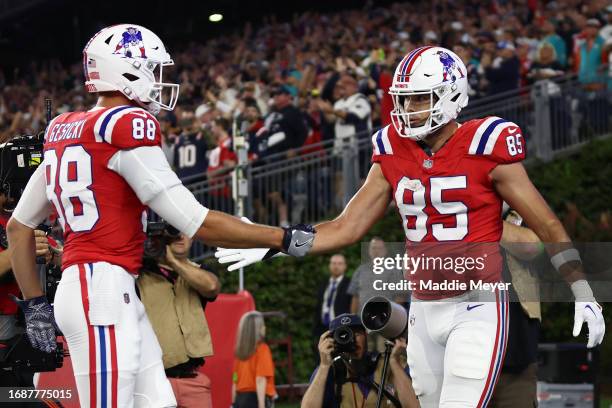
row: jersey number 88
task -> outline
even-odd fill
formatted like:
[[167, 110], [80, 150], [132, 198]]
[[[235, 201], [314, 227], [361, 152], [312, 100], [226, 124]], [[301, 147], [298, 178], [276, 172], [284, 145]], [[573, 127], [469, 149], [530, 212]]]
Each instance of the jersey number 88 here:
[[63, 154], [59, 158], [55, 149], [46, 150], [44, 162], [46, 177], [46, 194], [56, 209], [63, 228], [66, 222], [73, 232], [85, 232], [91, 230], [99, 219], [99, 214], [93, 190], [91, 190], [92, 176], [91, 155], [80, 145], [73, 145], [65, 148]]

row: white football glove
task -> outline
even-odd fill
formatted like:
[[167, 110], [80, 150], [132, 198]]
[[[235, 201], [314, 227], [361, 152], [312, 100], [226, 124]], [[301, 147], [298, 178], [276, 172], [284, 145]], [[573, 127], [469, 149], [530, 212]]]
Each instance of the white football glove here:
[[[219, 248], [214, 254], [220, 264], [232, 264], [227, 267], [228, 271], [236, 270], [261, 261], [271, 249], [267, 248], [232, 249]], [[286, 256], [286, 254], [279, 252], [272, 257]]]
[[[243, 249], [221, 248], [219, 247], [214, 254], [220, 264], [232, 264], [227, 267], [227, 271], [233, 271], [261, 261], [262, 261], [271, 249], [267, 248], [255, 248]], [[245, 217], [241, 217], [241, 221], [252, 224], [252, 221]], [[271, 257], [287, 256], [283, 253], [279, 252]]]
[[592, 348], [602, 343], [605, 333], [605, 321], [602, 312], [602, 307], [596, 301], [586, 280], [580, 280], [572, 283], [571, 288], [576, 298], [575, 307], [575, 312], [573, 334], [574, 337], [579, 336], [585, 320], [588, 326], [588, 340], [587, 347]]

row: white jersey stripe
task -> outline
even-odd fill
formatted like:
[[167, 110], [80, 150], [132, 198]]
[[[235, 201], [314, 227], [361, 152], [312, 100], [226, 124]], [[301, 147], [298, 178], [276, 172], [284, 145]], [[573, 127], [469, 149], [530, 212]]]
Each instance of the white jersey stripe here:
[[497, 125], [489, 137], [484, 150], [483, 154], [488, 155], [492, 154], [496, 142], [499, 136], [503, 130], [510, 127], [514, 127], [519, 128], [516, 124], [512, 122], [505, 122]]
[[393, 154], [393, 150], [388, 135], [389, 125], [382, 129], [382, 135], [381, 133], [382, 142], [384, 146], [385, 153], [388, 154]]
[[101, 115], [97, 120], [94, 127], [94, 135], [97, 142], [105, 141], [110, 144], [112, 141], [112, 132], [115, 125], [120, 118], [129, 113], [139, 112], [144, 119], [150, 118], [150, 114], [141, 108], [130, 106], [121, 106], [109, 109]]
[[481, 140], [484, 133], [491, 124], [495, 121], [501, 118], [493, 116], [486, 119], [478, 128], [475, 133], [469, 148], [469, 154], [476, 154], [479, 145]]
[[378, 146], [377, 139], [379, 135], [381, 132], [381, 130], [379, 130], [372, 135], [372, 143], [373, 147], [374, 155], [380, 155], [379, 147]]

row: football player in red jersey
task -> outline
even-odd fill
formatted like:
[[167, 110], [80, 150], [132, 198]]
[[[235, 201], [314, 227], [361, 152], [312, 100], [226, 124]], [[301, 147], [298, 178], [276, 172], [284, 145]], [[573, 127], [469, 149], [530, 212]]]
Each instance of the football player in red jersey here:
[[[409, 322], [408, 357], [414, 387], [422, 407], [483, 407], [488, 404], [502, 364], [507, 339], [508, 315], [507, 293], [500, 284], [502, 265], [498, 246], [503, 230], [501, 211], [504, 200], [517, 210], [543, 242], [555, 244], [547, 246], [551, 261], [568, 282], [576, 298], [574, 336], [578, 335], [584, 322], [588, 324], [588, 347], [593, 347], [603, 340], [605, 325], [601, 311], [584, 276], [579, 257], [562, 225], [531, 182], [521, 162], [525, 156], [524, 134], [518, 125], [498, 117], [488, 117], [459, 124], [455, 119], [468, 102], [466, 69], [462, 61], [452, 52], [443, 48], [430, 46], [414, 49], [397, 66], [389, 93], [393, 99], [392, 124], [381, 129], [373, 135], [373, 164], [365, 183], [337, 218], [315, 226], [317, 233], [311, 253], [329, 252], [358, 242], [384, 214], [392, 198], [395, 202], [405, 231], [408, 253], [413, 248], [423, 249], [430, 242], [427, 252], [443, 253], [449, 245], [487, 255], [486, 267], [465, 272], [455, 269], [450, 276], [461, 282], [482, 282], [492, 284], [493, 290], [470, 290], [470, 286], [437, 291], [435, 286], [420, 285], [432, 280], [434, 284], [443, 284], [449, 275], [429, 274], [421, 268], [409, 277], [415, 282]], [[229, 269], [245, 266], [266, 257], [268, 249], [220, 249], [216, 254], [221, 263], [233, 263]]]
[[[48, 352], [55, 349], [55, 320], [68, 341], [81, 406], [164, 407], [177, 406], [171, 388], [165, 376], [160, 347], [135, 291], [134, 279], [140, 268], [145, 236], [146, 207], [150, 208], [183, 233], [212, 245], [249, 247], [265, 246], [302, 257], [311, 248], [314, 231], [311, 226], [299, 225], [283, 229], [246, 223], [234, 217], [204, 208], [181, 183], [167, 162], [161, 148], [160, 126], [154, 115], [162, 109], [173, 110], [178, 96], [179, 85], [162, 82], [163, 68], [174, 64], [159, 37], [144, 27], [123, 24], [105, 28], [92, 37], [82, 52], [87, 91], [98, 93], [98, 104], [87, 112], [65, 112], [51, 121], [45, 133], [44, 159], [28, 183], [7, 227], [12, 254], [10, 261], [25, 300], [18, 302], [25, 314], [28, 336], [33, 346]], [[35, 267], [33, 229], [47, 217], [54, 206], [64, 230], [63, 274], [55, 298], [55, 316], [42, 291]], [[142, 53], [115, 53], [126, 35], [137, 32]]]

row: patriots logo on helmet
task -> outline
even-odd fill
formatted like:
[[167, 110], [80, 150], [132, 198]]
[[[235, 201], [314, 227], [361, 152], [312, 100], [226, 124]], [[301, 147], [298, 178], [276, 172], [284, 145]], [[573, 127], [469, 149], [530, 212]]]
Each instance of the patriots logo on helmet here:
[[447, 81], [450, 75], [451, 82], [455, 82], [457, 78], [452, 70], [456, 69], [463, 79], [464, 74], [455, 61], [449, 54], [443, 51], [437, 51], [439, 59], [443, 66], [443, 81]]
[[135, 58], [134, 53], [137, 49], [140, 53], [140, 58], [146, 59], [147, 57], [145, 53], [145, 50], [141, 32], [138, 28], [134, 27], [127, 27], [125, 31], [122, 33], [122, 37], [116, 46], [115, 52], [113, 53], [117, 54], [121, 53], [124, 57], [129, 58]]

